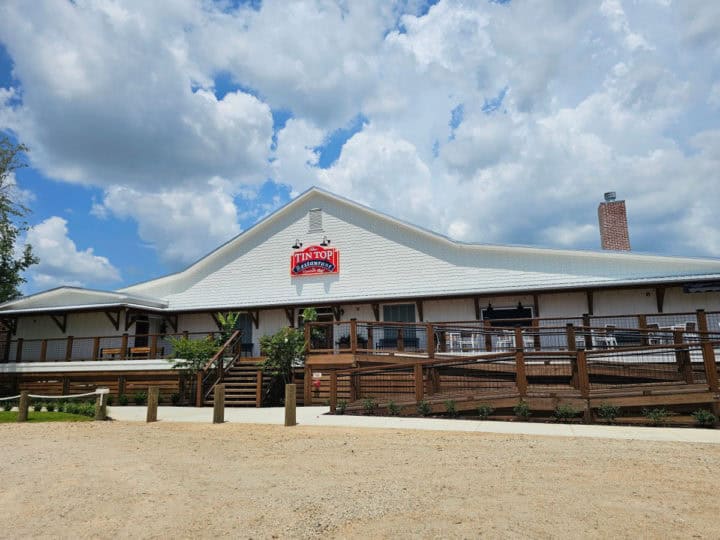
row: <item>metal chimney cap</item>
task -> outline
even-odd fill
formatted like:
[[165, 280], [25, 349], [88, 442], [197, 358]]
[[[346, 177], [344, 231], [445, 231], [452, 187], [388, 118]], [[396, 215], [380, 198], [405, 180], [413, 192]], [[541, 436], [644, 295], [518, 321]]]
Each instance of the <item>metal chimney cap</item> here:
[[604, 192], [604, 198], [606, 202], [612, 202], [616, 200], [616, 192], [612, 191], [608, 192]]

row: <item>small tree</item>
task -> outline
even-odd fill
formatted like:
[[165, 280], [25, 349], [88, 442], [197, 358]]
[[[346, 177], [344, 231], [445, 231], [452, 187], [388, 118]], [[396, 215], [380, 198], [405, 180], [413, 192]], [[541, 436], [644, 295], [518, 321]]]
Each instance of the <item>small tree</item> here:
[[265, 357], [262, 367], [263, 371], [272, 377], [271, 385], [269, 392], [273, 395], [281, 395], [282, 388], [291, 381], [294, 367], [303, 365], [305, 350], [304, 334], [294, 328], [285, 327], [272, 335], [261, 336], [260, 341], [261, 350]]
[[173, 365], [173, 369], [183, 370], [183, 373], [190, 383], [186, 386], [190, 389], [194, 388], [197, 373], [202, 370], [207, 363], [215, 354], [219, 348], [215, 340], [208, 337], [204, 339], [196, 340], [190, 340], [185, 337], [178, 338], [168, 337], [168, 339], [173, 348], [173, 353], [172, 358], [168, 359]]
[[236, 329], [237, 323], [241, 314], [237, 312], [229, 312], [224, 314], [220, 313], [215, 314], [221, 327], [219, 343], [221, 345], [227, 341]]
[[14, 183], [11, 176], [15, 170], [26, 166], [21, 155], [29, 149], [21, 144], [14, 144], [6, 135], [0, 139], [0, 303], [20, 297], [21, 293], [19, 288], [25, 280], [21, 273], [31, 266], [39, 262], [33, 253], [30, 244], [25, 245], [18, 255], [16, 251], [16, 244], [21, 234], [28, 230], [28, 225], [23, 219], [30, 211], [17, 201]]

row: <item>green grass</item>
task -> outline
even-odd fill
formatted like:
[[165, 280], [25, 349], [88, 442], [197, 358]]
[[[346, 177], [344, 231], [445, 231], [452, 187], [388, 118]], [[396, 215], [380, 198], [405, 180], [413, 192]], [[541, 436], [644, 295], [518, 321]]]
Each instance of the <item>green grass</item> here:
[[[28, 418], [28, 422], [64, 422], [87, 421], [92, 421], [93, 418], [81, 415], [57, 412], [41, 412], [29, 411]], [[0, 423], [6, 423], [17, 422], [18, 411], [0, 411]]]

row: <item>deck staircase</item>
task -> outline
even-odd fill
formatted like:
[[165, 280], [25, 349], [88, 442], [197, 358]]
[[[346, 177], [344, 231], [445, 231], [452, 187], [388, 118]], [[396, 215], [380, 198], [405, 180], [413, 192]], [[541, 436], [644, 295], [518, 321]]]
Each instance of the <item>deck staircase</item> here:
[[[259, 367], [256, 363], [236, 362], [233, 366], [229, 368], [224, 377], [223, 382], [225, 386], [225, 405], [237, 407], [258, 407], [262, 406], [262, 399], [266, 392], [269, 384], [269, 378], [262, 376], [259, 372]], [[204, 406], [212, 406], [214, 402], [214, 390], [205, 399]]]

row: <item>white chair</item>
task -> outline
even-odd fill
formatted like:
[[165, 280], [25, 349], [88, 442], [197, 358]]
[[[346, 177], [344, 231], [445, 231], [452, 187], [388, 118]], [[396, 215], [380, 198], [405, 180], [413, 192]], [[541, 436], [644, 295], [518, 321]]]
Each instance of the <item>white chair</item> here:
[[514, 342], [515, 344], [514, 336], [514, 332], [507, 331], [503, 331], [501, 335], [498, 336], [496, 343], [496, 349], [501, 350], [508, 350], [514, 348]]
[[446, 332], [445, 336], [446, 342], [446, 350], [450, 352], [455, 352], [461, 350], [461, 334], [458, 332]]

